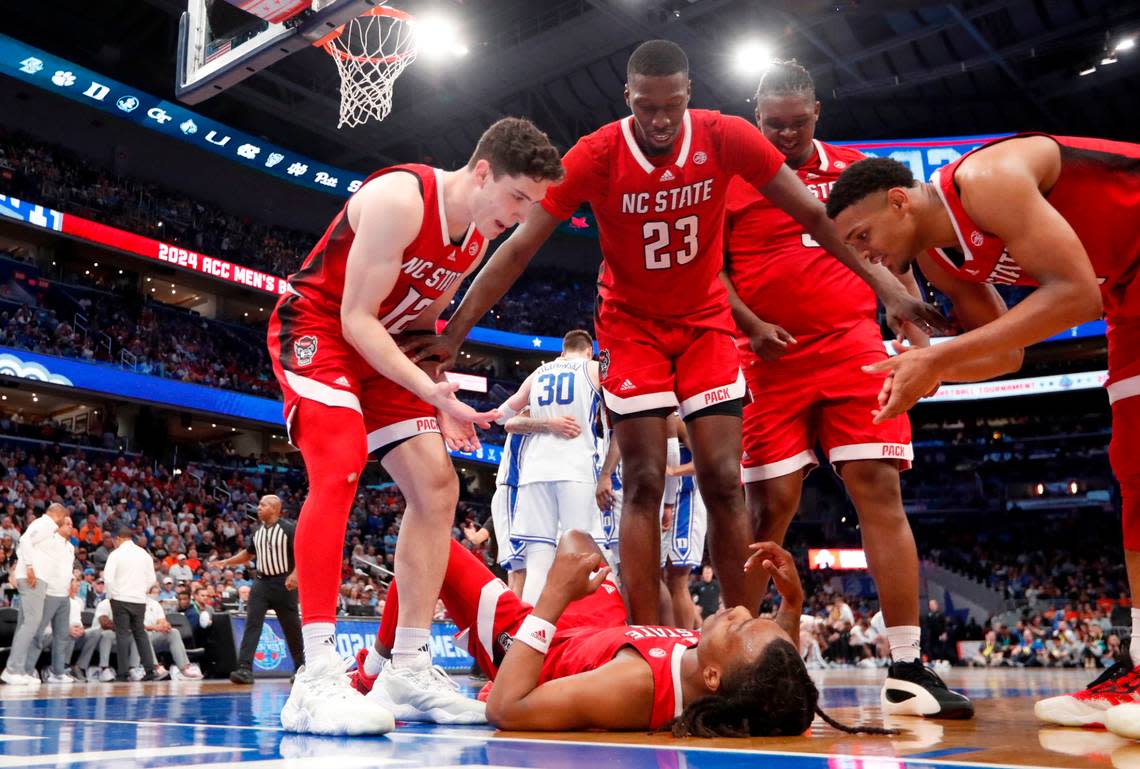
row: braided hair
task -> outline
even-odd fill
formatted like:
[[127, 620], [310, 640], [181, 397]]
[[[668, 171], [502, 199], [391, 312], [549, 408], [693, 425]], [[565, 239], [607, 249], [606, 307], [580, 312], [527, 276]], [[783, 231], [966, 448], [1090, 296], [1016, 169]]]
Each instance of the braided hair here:
[[819, 708], [818, 702], [820, 694], [796, 649], [790, 642], [781, 639], [770, 642], [754, 663], [741, 667], [725, 676], [718, 694], [705, 696], [689, 704], [679, 716], [661, 727], [660, 731], [669, 730], [676, 737], [694, 736], [707, 737], [797, 736], [808, 730], [816, 714], [832, 727], [847, 733], [886, 735], [899, 734], [899, 730], [864, 726], [854, 727], [839, 723]]
[[756, 101], [771, 95], [799, 95], [812, 102], [816, 101], [814, 82], [809, 72], [794, 59], [773, 62], [760, 81], [755, 97]]

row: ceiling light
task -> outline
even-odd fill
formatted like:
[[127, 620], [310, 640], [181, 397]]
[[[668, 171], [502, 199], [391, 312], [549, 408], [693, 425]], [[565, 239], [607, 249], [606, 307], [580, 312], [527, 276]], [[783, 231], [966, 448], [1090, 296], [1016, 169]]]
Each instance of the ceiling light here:
[[1115, 52], [1129, 51], [1135, 48], [1136, 42], [1135, 37], [1130, 37], [1124, 38], [1118, 41], [1114, 49]]
[[757, 76], [762, 74], [771, 66], [773, 59], [773, 50], [771, 46], [763, 41], [753, 39], [744, 41], [737, 46], [734, 53], [734, 68], [739, 74], [747, 76]]
[[416, 18], [412, 24], [415, 34], [417, 58], [440, 59], [449, 56], [454, 57], [466, 55], [468, 48], [460, 38], [458, 25], [455, 20], [438, 14], [431, 14]]
[[1086, 76], [1091, 74], [1096, 71], [1096, 66], [1090, 66], [1086, 68], [1079, 71], [1079, 76]]
[[1100, 64], [1101, 66], [1112, 64], [1117, 62], [1117, 58], [1111, 54], [1101, 59]]

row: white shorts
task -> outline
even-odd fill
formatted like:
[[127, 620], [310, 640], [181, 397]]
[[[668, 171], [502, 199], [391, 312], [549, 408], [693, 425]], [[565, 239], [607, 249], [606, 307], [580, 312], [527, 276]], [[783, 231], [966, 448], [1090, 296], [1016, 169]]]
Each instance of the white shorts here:
[[491, 501], [491, 512], [494, 525], [499, 565], [507, 571], [525, 568], [525, 543], [512, 536], [513, 525], [518, 493], [518, 487], [503, 484], [497, 485]]
[[668, 558], [672, 566], [696, 568], [702, 564], [707, 528], [707, 511], [698, 490], [694, 488], [680, 491], [674, 509], [672, 522], [669, 531], [662, 534], [662, 566]]
[[602, 524], [602, 515], [597, 506], [594, 483], [573, 481], [549, 481], [520, 485], [511, 537], [526, 542], [540, 542], [555, 545], [561, 532], [573, 529], [579, 529], [590, 534], [599, 545], [605, 546], [606, 540]]

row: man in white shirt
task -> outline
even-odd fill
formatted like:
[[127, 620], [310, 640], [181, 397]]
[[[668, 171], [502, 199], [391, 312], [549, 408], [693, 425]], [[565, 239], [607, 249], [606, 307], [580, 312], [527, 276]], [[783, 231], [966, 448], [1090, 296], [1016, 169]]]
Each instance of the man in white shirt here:
[[65, 515], [54, 534], [36, 548], [32, 563], [39, 580], [45, 583], [46, 592], [43, 613], [32, 649], [39, 649], [44, 642], [39, 638], [50, 624], [52, 641], [51, 672], [46, 682], [56, 684], [71, 684], [76, 680], [67, 673], [66, 642], [69, 637], [70, 611], [70, 601], [69, 597], [74, 579], [73, 572], [75, 549], [70, 541], [74, 528], [71, 518]]
[[40, 680], [34, 673], [34, 659], [29, 663], [29, 654], [42, 621], [46, 596], [46, 583], [38, 578], [34, 564], [36, 551], [53, 536], [60, 523], [67, 517], [67, 509], [61, 504], [53, 503], [47, 509], [44, 515], [30, 523], [22, 536], [16, 550], [17, 560], [13, 572], [20, 598], [20, 606], [17, 625], [6, 667], [0, 675], [0, 681], [10, 685], [39, 686]]
[[[115, 641], [115, 634], [111, 611], [110, 600], [105, 598], [98, 602], [95, 608], [91, 626], [85, 630], [83, 644], [77, 663], [78, 668], [85, 671], [87, 682], [100, 681], [106, 683], [114, 681], [116, 673], [110, 666], [110, 654]], [[96, 649], [99, 653], [99, 665], [95, 667], [89, 666]]]
[[194, 578], [193, 572], [187, 564], [187, 556], [184, 554], [179, 554], [175, 565], [170, 568], [169, 573], [170, 577], [176, 582], [191, 582]]
[[190, 663], [180, 631], [171, 625], [162, 606], [153, 592], [147, 597], [144, 618], [144, 624], [153, 649], [157, 651], [168, 650], [176, 665], [169, 671], [173, 680], [188, 679], [198, 680], [204, 677], [197, 665]]
[[134, 543], [132, 529], [122, 527], [116, 534], [116, 549], [108, 558], [104, 576], [108, 595], [111, 601], [112, 617], [116, 633], [117, 681], [129, 681], [129, 660], [132, 638], [137, 647], [145, 670], [144, 680], [155, 680], [156, 676], [154, 656], [144, 624], [147, 594], [156, 581], [153, 558], [148, 552]]

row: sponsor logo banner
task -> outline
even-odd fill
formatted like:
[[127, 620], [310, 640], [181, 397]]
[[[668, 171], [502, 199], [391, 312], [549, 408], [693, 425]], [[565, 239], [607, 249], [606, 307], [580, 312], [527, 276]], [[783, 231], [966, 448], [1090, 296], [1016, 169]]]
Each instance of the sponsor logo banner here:
[[[278, 620], [274, 617], [266, 617], [254, 658], [253, 668], [255, 673], [285, 676], [291, 675], [296, 667], [284, 639], [284, 634]], [[473, 663], [473, 659], [462, 645], [456, 645], [454, 637], [458, 630], [452, 622], [433, 622], [431, 629], [430, 647], [433, 663], [450, 672], [466, 672]], [[379, 626], [379, 618], [337, 618], [335, 641], [338, 653], [345, 659], [353, 659], [358, 650], [373, 647]], [[235, 651], [239, 651], [241, 641], [246, 625], [245, 615], [236, 615], [231, 618]]]
[[252, 135], [233, 129], [174, 103], [163, 100], [6, 36], [0, 34], [0, 73], [4, 74], [216, 154], [240, 164], [286, 181], [346, 198], [364, 182], [360, 174], [335, 167], [278, 146]]

